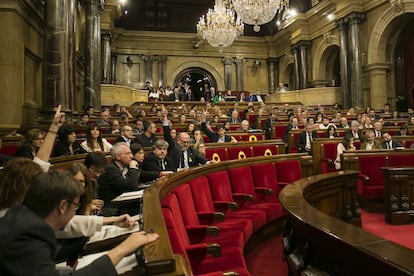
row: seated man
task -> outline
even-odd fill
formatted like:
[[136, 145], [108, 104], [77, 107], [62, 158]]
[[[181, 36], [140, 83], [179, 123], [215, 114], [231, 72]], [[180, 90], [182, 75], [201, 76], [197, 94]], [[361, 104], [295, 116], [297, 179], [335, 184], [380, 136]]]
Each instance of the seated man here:
[[[120, 142], [113, 145], [111, 150], [112, 162], [106, 166], [105, 171], [98, 179], [99, 187], [99, 197], [105, 201], [105, 208], [109, 211], [111, 215], [116, 215], [119, 211], [115, 208], [112, 213], [107, 207], [112, 208], [116, 207], [110, 201], [123, 193], [139, 190], [138, 184], [140, 175], [139, 173], [137, 161], [133, 160], [132, 153], [127, 143]], [[137, 210], [126, 210], [127, 212], [131, 211], [135, 212]]]
[[144, 147], [150, 147], [154, 145], [158, 138], [157, 137], [155, 134], [157, 129], [155, 124], [151, 121], [144, 121], [144, 132], [136, 137], [136, 142], [140, 144]]
[[131, 143], [133, 143], [135, 138], [133, 134], [133, 132], [131, 126], [127, 125], [126, 125], [122, 127], [121, 131], [121, 135], [117, 137], [116, 143], [119, 142], [124, 142], [128, 144], [130, 147]]
[[399, 141], [393, 140], [392, 141], [392, 137], [388, 132], [384, 132], [382, 135], [383, 139], [383, 143], [382, 141], [381, 146], [384, 149], [391, 149], [404, 148], [404, 147]]
[[160, 176], [176, 171], [176, 168], [174, 162], [171, 158], [167, 156], [167, 150], [169, 146], [168, 142], [163, 140], [159, 140], [154, 143], [153, 150], [143, 161], [142, 169], [146, 171], [158, 172]]
[[312, 151], [312, 144], [314, 140], [318, 137], [316, 131], [314, 131], [314, 125], [310, 123], [309, 122], [306, 126], [306, 130], [300, 133], [298, 139], [297, 145], [298, 149], [298, 152], [305, 152], [311, 155]]
[[230, 142], [237, 143], [237, 140], [231, 136], [225, 135], [225, 130], [223, 125], [221, 124], [217, 124], [216, 127], [216, 133], [213, 133], [206, 125], [206, 112], [203, 112], [202, 122], [201, 126], [203, 131], [210, 139], [213, 143], [217, 142], [221, 143], [222, 142]]
[[[0, 241], [0, 275], [58, 275], [59, 273], [56, 269], [54, 259], [57, 250], [56, 245], [55, 231], [62, 229], [71, 220], [79, 206], [80, 197], [84, 191], [82, 185], [67, 172], [59, 171], [54, 171], [48, 174], [44, 173], [35, 176], [25, 198], [24, 205], [18, 204], [10, 208], [4, 217], [0, 218], [0, 233], [2, 237]], [[130, 235], [126, 240], [103, 256], [97, 259], [90, 264], [70, 275], [118, 275], [114, 267], [122, 258], [131, 254], [140, 247], [157, 239], [157, 234], [145, 235], [142, 231]]]
[[365, 134], [366, 138], [364, 142], [361, 145], [360, 149], [363, 150], [367, 150], [380, 149], [381, 147], [381, 143], [377, 140], [375, 138], [375, 134], [373, 130], [367, 130]]
[[249, 132], [249, 130], [252, 130], [249, 125], [249, 121], [245, 120], [243, 120], [240, 125], [240, 128], [237, 129], [237, 131], [245, 132]]

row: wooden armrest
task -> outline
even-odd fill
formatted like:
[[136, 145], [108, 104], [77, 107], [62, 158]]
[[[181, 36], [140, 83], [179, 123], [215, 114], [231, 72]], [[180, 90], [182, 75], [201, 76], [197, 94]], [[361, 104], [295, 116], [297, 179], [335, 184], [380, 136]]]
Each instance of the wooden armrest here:
[[255, 191], [258, 192], [259, 192], [265, 195], [273, 195], [274, 193], [273, 189], [264, 187], [255, 187]]
[[359, 180], [360, 178], [364, 183], [365, 181], [365, 183], [369, 181], [369, 177], [366, 175], [360, 174], [359, 176]]
[[214, 201], [215, 208], [217, 208], [224, 211], [229, 209], [232, 210], [237, 210], [238, 208], [238, 204], [236, 202], [218, 201]]
[[221, 246], [218, 244], [214, 243], [212, 244], [207, 244], [207, 254], [209, 254], [215, 257], [220, 257], [221, 255]]
[[238, 193], [234, 193], [233, 196], [236, 200], [242, 200], [252, 202], [254, 201], [254, 196], [250, 194]]
[[333, 160], [328, 158], [323, 158], [322, 157], [321, 162], [326, 162], [329, 166], [334, 167], [335, 167], [335, 164]]

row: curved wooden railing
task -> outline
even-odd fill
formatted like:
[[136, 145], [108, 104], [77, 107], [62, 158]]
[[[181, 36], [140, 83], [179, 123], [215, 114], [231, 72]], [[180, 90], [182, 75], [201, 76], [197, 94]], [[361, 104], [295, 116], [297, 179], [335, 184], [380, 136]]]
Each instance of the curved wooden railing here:
[[367, 232], [343, 220], [349, 214], [355, 215], [355, 209], [346, 210], [341, 214], [334, 211], [340, 209], [338, 203], [342, 202], [341, 197], [347, 195], [339, 190], [347, 190], [346, 185], [355, 185], [359, 172], [355, 171], [341, 171], [302, 179], [286, 187], [280, 192], [280, 200], [286, 211], [290, 228], [286, 237], [285, 249], [290, 269], [299, 273], [304, 270], [309, 269], [309, 265], [330, 274], [339, 275], [414, 275], [414, 251]]
[[184, 171], [173, 174], [163, 178], [151, 185], [144, 194], [143, 218], [144, 224], [144, 229], [154, 228], [160, 237], [156, 242], [145, 247], [145, 252], [146, 270], [147, 274], [180, 275], [191, 275], [182, 257], [174, 254], [171, 247], [165, 223], [163, 219], [161, 207], [161, 200], [171, 191], [176, 187], [190, 180], [199, 176], [207, 175], [214, 172], [242, 166], [248, 166], [254, 164], [274, 162], [280, 162], [284, 160], [299, 159], [302, 167], [302, 175], [309, 176], [305, 173], [312, 171], [312, 158], [304, 154], [285, 154], [266, 157], [249, 158], [235, 161], [229, 161], [197, 167]]

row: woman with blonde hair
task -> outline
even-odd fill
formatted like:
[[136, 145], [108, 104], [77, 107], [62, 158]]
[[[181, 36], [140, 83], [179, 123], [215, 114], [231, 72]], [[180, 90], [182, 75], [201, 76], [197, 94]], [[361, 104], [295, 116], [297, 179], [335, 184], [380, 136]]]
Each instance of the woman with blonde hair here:
[[14, 156], [17, 157], [25, 157], [30, 159], [33, 160], [36, 155], [37, 152], [44, 141], [45, 135], [44, 131], [40, 129], [31, 129], [26, 132], [24, 141], [23, 142], [17, 149], [17, 150]]

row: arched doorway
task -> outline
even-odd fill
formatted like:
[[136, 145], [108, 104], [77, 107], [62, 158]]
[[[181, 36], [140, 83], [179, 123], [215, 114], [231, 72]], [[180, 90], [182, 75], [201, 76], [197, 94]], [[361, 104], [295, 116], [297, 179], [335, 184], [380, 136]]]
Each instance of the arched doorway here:
[[206, 70], [202, 68], [196, 67], [192, 67], [184, 70], [179, 73], [175, 79], [174, 83], [178, 83], [180, 82], [184, 83], [188, 83], [195, 96], [195, 99], [198, 100], [204, 95], [204, 87], [208, 86], [209, 87], [213, 86], [217, 88], [217, 83], [215, 79], [211, 73]]
[[340, 77], [340, 49], [337, 45], [332, 45], [327, 48], [325, 53], [323, 59], [325, 59], [326, 65], [325, 63], [326, 73], [325, 71], [326, 80], [328, 80], [328, 86], [334, 86], [338, 87], [341, 86]]
[[[414, 48], [414, 19], [411, 15], [410, 21], [406, 23], [399, 36], [396, 43], [395, 52], [395, 64], [396, 68], [395, 87], [396, 85], [395, 94], [396, 97], [401, 96], [405, 98], [410, 106], [414, 106], [414, 76], [412, 73], [414, 70], [414, 53], [412, 49]], [[402, 111], [407, 111], [408, 106], [405, 103], [405, 106], [395, 106]]]

